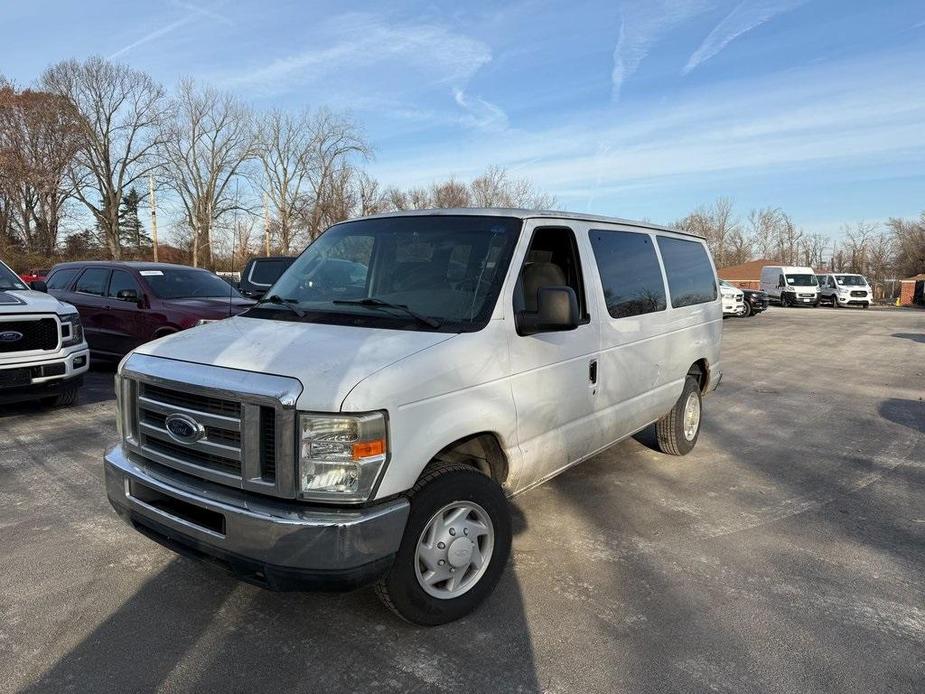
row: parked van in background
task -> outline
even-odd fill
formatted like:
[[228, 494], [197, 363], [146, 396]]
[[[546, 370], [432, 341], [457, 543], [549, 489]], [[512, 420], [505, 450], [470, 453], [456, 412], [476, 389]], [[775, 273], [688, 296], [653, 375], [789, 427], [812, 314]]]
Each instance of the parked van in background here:
[[873, 303], [873, 292], [866, 278], [859, 274], [841, 273], [818, 275], [820, 300], [836, 308], [840, 306], [861, 306], [866, 309]]
[[697, 444], [701, 423], [701, 398], [720, 382], [721, 303], [713, 264], [703, 238], [643, 223], [569, 213], [467, 209], [392, 213], [338, 223], [315, 240], [276, 282], [270, 295], [244, 314], [143, 345], [121, 362], [117, 377], [121, 442], [104, 455], [108, 497], [120, 515], [140, 531], [165, 545], [222, 562], [243, 579], [269, 588], [352, 587], [375, 581], [383, 603], [410, 622], [433, 625], [455, 620], [473, 610], [493, 589], [506, 566], [511, 546], [511, 518], [506, 497], [529, 489], [653, 423], [661, 451], [682, 456]]
[[814, 272], [810, 267], [788, 266], [765, 266], [762, 268], [760, 289], [768, 294], [770, 300], [779, 302], [781, 306], [816, 306], [819, 300], [818, 293], [818, 282]]

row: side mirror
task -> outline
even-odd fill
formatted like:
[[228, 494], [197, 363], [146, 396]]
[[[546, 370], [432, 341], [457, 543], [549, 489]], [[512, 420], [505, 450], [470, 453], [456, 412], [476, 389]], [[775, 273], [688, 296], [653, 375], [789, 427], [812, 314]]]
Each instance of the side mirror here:
[[580, 321], [577, 297], [573, 289], [569, 287], [540, 287], [537, 292], [537, 312], [522, 311], [516, 315], [516, 326], [518, 334], [524, 336], [538, 333], [566, 331], [576, 329]]
[[117, 292], [117, 299], [122, 301], [138, 303], [140, 299], [137, 290], [133, 289], [122, 289]]
[[29, 283], [30, 288], [36, 291], [47, 293], [48, 290], [46, 282], [41, 280], [34, 280]]

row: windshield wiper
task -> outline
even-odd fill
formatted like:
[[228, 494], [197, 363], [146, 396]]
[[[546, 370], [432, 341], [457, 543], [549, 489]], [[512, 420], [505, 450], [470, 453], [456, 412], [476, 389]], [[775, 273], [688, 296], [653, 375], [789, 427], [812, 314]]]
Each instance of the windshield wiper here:
[[255, 305], [256, 306], [269, 303], [275, 306], [285, 307], [293, 312], [300, 318], [304, 318], [306, 314], [305, 312], [295, 306], [298, 301], [294, 299], [284, 299], [275, 294], [259, 299]]
[[393, 303], [372, 297], [360, 299], [355, 299], [333, 300], [332, 303], [339, 305], [355, 305], [386, 309], [396, 309], [404, 312], [408, 315], [420, 322], [433, 328], [440, 328], [441, 322], [432, 318], [423, 315], [411, 309], [406, 305]]

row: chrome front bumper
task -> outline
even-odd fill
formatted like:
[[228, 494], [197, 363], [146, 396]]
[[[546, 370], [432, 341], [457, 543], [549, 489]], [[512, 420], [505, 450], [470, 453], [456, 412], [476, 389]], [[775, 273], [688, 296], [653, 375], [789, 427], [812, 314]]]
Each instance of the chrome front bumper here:
[[401, 498], [364, 508], [335, 508], [314, 506], [236, 489], [198, 479], [142, 459], [117, 446], [105, 453], [105, 473], [108, 498], [120, 516], [142, 533], [179, 553], [216, 561], [246, 581], [279, 590], [307, 588], [336, 589], [354, 588], [374, 580], [389, 568], [401, 541], [410, 508], [407, 499]]

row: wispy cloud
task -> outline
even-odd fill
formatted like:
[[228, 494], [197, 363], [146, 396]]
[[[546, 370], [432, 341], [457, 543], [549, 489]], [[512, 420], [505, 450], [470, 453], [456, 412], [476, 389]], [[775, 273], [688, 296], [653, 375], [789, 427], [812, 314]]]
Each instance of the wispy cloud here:
[[462, 124], [484, 130], [505, 130], [508, 126], [508, 118], [505, 112], [499, 107], [481, 98], [468, 95], [461, 89], [454, 89], [454, 101], [466, 112], [461, 120]]
[[205, 18], [224, 23], [230, 24], [231, 20], [211, 9], [190, 4], [186, 2], [175, 1], [171, 4], [181, 9], [185, 10], [189, 13], [172, 22], [166, 24], [148, 33], [111, 54], [108, 59], [112, 60], [126, 54], [138, 47], [165, 36], [197, 19]]
[[716, 26], [690, 57], [682, 72], [686, 74], [719, 53], [731, 42], [743, 34], [769, 21], [775, 17], [805, 4], [808, 0], [743, 0]]
[[553, 128], [529, 130], [523, 128], [485, 135], [461, 148], [458, 140], [374, 165], [380, 179], [399, 185], [421, 185], [452, 172], [463, 177], [477, 175], [488, 161], [521, 170], [542, 188], [555, 193], [567, 204], [582, 204], [592, 195], [611, 200], [635, 187], [658, 185], [676, 191], [711, 176], [727, 181], [727, 188], [743, 176], [789, 171], [802, 176], [811, 170], [847, 171], [899, 162], [925, 153], [925, 131], [920, 127], [925, 115], [925, 75], [918, 69], [919, 55], [905, 54], [874, 61], [845, 61], [818, 64], [763, 79], [720, 83], [678, 97], [676, 102], [655, 112], [648, 108], [627, 108], [616, 122], [612, 111], [575, 113], [571, 121]]
[[624, 83], [635, 72], [657, 41], [670, 31], [678, 26], [715, 6], [715, 2], [710, 0], [634, 0], [623, 7], [618, 39], [613, 54], [612, 85], [612, 97], [615, 102], [619, 100]]
[[321, 35], [313, 38], [313, 47], [277, 58], [265, 64], [230, 73], [222, 80], [227, 86], [256, 88], [267, 93], [284, 93], [328, 75], [376, 68], [377, 79], [391, 82], [401, 78], [410, 82], [424, 80], [458, 86], [464, 85], [478, 69], [491, 61], [493, 53], [485, 43], [434, 24], [390, 23], [371, 15], [352, 13], [329, 20], [321, 28]]

